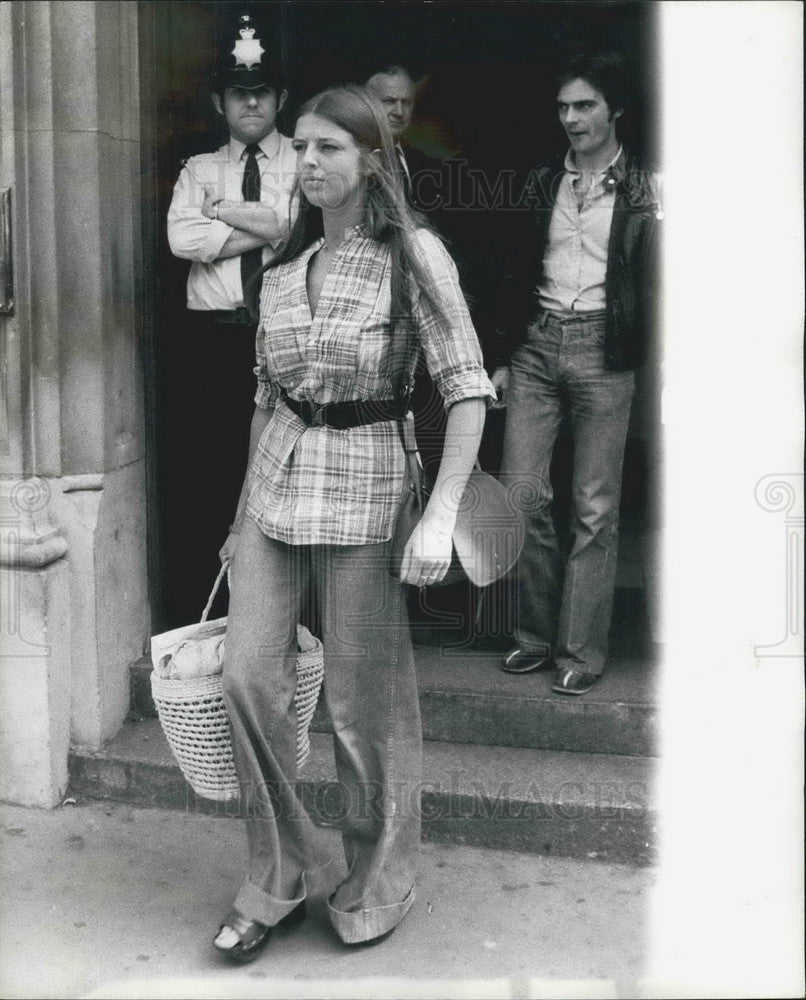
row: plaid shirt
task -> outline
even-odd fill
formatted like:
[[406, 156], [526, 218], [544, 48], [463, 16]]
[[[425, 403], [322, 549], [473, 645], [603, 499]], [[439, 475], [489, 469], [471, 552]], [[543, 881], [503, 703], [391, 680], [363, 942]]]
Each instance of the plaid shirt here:
[[[262, 289], [260, 323], [257, 333], [257, 406], [275, 409], [255, 452], [247, 512], [267, 535], [290, 544], [361, 544], [385, 541], [391, 537], [395, 516], [406, 487], [405, 462], [395, 420], [340, 430], [328, 427], [307, 427], [279, 398], [280, 388], [293, 398], [321, 403], [394, 398], [389, 366], [391, 286], [390, 250], [368, 237], [361, 226], [347, 232], [323, 284], [315, 316], [311, 317], [306, 285], [308, 261], [323, 243], [317, 240], [297, 259], [266, 272]], [[441, 242], [425, 229], [415, 233], [415, 253], [430, 277], [448, 323], [443, 322], [415, 295], [412, 310], [429, 371], [447, 408], [463, 398], [494, 398], [494, 391], [483, 368], [479, 344], [460, 289], [454, 264]], [[415, 343], [409, 361], [413, 370], [417, 348]]]

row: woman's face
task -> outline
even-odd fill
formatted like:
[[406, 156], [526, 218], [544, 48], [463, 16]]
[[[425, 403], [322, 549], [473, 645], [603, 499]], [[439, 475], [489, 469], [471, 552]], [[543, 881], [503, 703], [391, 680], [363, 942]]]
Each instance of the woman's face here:
[[310, 203], [325, 210], [339, 210], [363, 198], [366, 175], [362, 153], [350, 134], [324, 117], [314, 114], [307, 114], [298, 119], [292, 144], [297, 154], [297, 172], [302, 190]]

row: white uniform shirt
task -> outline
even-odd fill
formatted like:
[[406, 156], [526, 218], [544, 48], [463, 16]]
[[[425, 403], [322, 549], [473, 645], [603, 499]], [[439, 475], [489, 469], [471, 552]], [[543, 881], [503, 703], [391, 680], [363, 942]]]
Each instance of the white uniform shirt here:
[[[192, 261], [187, 284], [187, 302], [189, 310], [233, 310], [244, 304], [240, 268], [240, 256], [217, 259], [226, 240], [234, 230], [223, 221], [210, 219], [203, 215], [201, 209], [207, 191], [216, 199], [243, 201], [242, 184], [246, 161], [246, 145], [231, 137], [228, 144], [213, 153], [200, 154], [187, 160], [176, 183], [168, 216], [168, 238], [172, 252], [178, 257]], [[261, 202], [274, 209], [283, 228], [282, 240], [286, 238], [296, 212], [296, 198], [292, 199], [296, 177], [296, 156], [289, 139], [275, 130], [258, 144], [262, 154], [257, 156], [261, 179]], [[263, 263], [273, 258], [273, 248], [269, 246], [263, 248]]]

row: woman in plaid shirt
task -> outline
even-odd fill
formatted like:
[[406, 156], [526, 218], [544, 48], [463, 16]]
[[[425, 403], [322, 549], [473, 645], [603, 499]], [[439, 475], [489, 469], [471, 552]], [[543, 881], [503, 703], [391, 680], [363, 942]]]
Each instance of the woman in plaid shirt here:
[[[392, 931], [412, 905], [420, 826], [421, 725], [403, 584], [422, 586], [439, 581], [449, 567], [457, 505], [477, 453], [487, 400], [494, 397], [452, 261], [439, 239], [411, 214], [398, 181], [393, 143], [383, 109], [359, 86], [328, 89], [303, 106], [294, 134], [301, 210], [288, 242], [263, 274], [257, 342], [257, 391], [250, 440], [250, 462], [233, 528], [221, 555], [233, 563], [224, 684], [249, 843], [248, 874], [214, 943], [230, 960], [249, 961], [265, 946], [275, 925], [303, 917], [307, 874], [316, 866], [307, 848], [314, 827], [295, 794], [296, 626], [307, 586], [314, 584], [321, 610], [325, 665], [324, 692], [333, 727], [347, 874], [329, 900], [328, 913], [338, 935], [347, 945], [378, 941]], [[389, 539], [408, 483], [396, 420], [390, 316], [409, 316], [448, 413], [444, 454], [431, 500], [405, 551], [399, 580], [390, 575]], [[418, 344], [409, 346], [407, 372], [413, 371]], [[391, 283], [393, 267], [409, 278]]]

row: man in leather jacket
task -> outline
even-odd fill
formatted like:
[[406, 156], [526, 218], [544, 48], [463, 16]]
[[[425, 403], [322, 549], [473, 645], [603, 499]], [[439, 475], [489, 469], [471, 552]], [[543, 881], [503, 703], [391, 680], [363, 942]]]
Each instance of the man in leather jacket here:
[[[574, 57], [557, 80], [557, 107], [570, 147], [565, 157], [533, 169], [523, 191], [529, 230], [510, 242], [517, 257], [508, 273], [501, 309], [507, 312], [487, 359], [497, 366], [492, 379], [507, 410], [502, 475], [527, 517], [526, 539], [517, 570], [516, 645], [503, 660], [502, 669], [513, 674], [554, 668], [554, 692], [582, 695], [601, 677], [605, 664], [615, 582], [619, 505], [624, 452], [636, 370], [648, 350], [658, 299], [659, 183], [619, 142], [615, 128], [625, 104], [622, 66], [618, 57], [600, 54]], [[562, 420], [569, 418], [574, 448], [570, 551], [560, 552], [552, 517], [551, 457]]]

